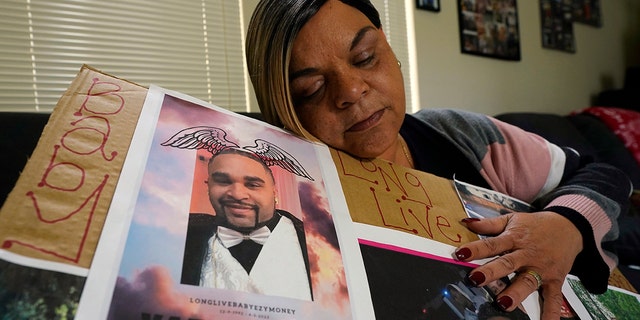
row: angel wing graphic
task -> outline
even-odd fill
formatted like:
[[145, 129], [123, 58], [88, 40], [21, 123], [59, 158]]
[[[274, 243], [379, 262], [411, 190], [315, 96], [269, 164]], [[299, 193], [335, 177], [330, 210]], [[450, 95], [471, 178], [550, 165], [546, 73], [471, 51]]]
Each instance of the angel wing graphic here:
[[262, 139], [255, 139], [255, 146], [246, 146], [242, 149], [248, 150], [256, 154], [260, 158], [269, 166], [276, 165], [290, 172], [313, 181], [315, 180], [309, 175], [301, 164], [294, 157], [278, 146]]
[[[217, 127], [203, 126], [184, 128], [160, 145], [167, 146], [183, 149], [206, 149], [214, 155], [228, 148], [240, 148], [240, 145], [226, 139], [227, 133], [223, 130]], [[314, 181], [301, 164], [290, 154], [276, 145], [265, 140], [259, 139], [255, 139], [255, 146], [246, 146], [241, 148], [253, 153], [270, 167], [276, 165], [292, 173], [310, 180]]]
[[239, 146], [235, 143], [226, 139], [226, 132], [220, 128], [205, 126], [197, 126], [184, 129], [175, 134], [165, 142], [161, 143], [162, 146], [169, 146], [184, 149], [206, 149], [213, 154], [216, 154], [222, 150], [228, 148], [238, 148]]

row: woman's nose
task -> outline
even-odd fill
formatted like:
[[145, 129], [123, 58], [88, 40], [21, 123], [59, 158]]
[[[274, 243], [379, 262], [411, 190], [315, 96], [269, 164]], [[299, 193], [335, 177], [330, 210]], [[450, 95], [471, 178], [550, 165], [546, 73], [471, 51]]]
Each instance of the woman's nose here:
[[369, 86], [358, 69], [350, 68], [346, 68], [336, 74], [335, 89], [337, 93], [337, 99], [336, 104], [338, 108], [346, 108], [358, 102], [369, 90]]

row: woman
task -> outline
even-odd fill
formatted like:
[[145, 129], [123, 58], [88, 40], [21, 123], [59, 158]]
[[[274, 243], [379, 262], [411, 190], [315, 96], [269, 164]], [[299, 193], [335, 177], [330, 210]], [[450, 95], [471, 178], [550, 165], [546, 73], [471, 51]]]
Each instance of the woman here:
[[360, 158], [379, 158], [451, 179], [455, 173], [457, 179], [505, 193], [528, 202], [536, 202], [541, 210], [535, 214], [515, 213], [489, 219], [466, 219], [462, 222], [473, 232], [495, 236], [460, 246], [455, 253], [457, 260], [466, 261], [500, 255], [500, 257], [471, 271], [467, 279], [474, 285], [481, 286], [514, 272], [518, 274], [507, 288], [498, 295], [497, 302], [502, 309], [512, 311], [530, 294], [540, 288], [543, 299], [543, 319], [558, 319], [562, 300], [561, 288], [564, 277], [570, 272], [578, 276], [591, 292], [604, 292], [610, 271], [615, 265], [615, 260], [601, 249], [601, 242], [614, 238], [617, 231], [614, 218], [624, 209], [632, 187], [625, 175], [617, 169], [601, 164], [586, 164], [574, 151], [553, 145], [536, 136], [482, 115], [450, 110], [423, 110], [413, 115], [406, 115], [401, 66], [386, 40], [377, 11], [368, 0], [262, 0], [257, 6], [249, 26], [246, 51], [249, 71], [261, 110], [266, 121]]

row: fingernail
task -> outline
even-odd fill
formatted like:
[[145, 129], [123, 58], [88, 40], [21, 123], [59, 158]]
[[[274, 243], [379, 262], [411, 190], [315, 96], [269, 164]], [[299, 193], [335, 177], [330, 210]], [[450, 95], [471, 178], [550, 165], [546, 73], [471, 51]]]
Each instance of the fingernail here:
[[478, 218], [464, 218], [460, 220], [462, 221], [461, 222], [465, 224], [476, 222], [482, 220]]
[[472, 272], [468, 277], [469, 282], [474, 286], [478, 286], [483, 283], [486, 279], [485, 275], [481, 272]]
[[511, 298], [508, 296], [502, 296], [497, 299], [497, 302], [500, 308], [501, 308], [505, 311], [512, 306], [513, 302], [512, 298]]
[[467, 259], [471, 256], [471, 250], [467, 248], [461, 248], [457, 250], [456, 249], [455, 255], [458, 260], [463, 261]]

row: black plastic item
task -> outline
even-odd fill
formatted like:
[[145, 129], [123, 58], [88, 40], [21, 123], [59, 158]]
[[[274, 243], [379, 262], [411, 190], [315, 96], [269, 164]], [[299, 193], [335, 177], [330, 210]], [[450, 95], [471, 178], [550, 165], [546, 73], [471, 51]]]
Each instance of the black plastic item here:
[[634, 265], [622, 265], [622, 264], [618, 266], [618, 268], [625, 277], [631, 284], [636, 290], [640, 292], [640, 266]]

